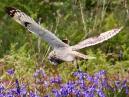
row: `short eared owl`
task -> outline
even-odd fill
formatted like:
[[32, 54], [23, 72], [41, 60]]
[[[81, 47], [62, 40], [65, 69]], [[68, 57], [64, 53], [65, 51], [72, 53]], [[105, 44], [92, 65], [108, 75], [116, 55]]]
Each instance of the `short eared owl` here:
[[37, 23], [30, 17], [23, 12], [18, 9], [11, 7], [6, 7], [6, 11], [8, 14], [10, 16], [17, 22], [23, 26], [31, 32], [35, 34], [40, 37], [47, 42], [53, 47], [53, 52], [52, 50], [48, 56], [49, 61], [56, 65], [57, 64], [59, 64], [64, 61], [70, 62], [68, 61], [73, 61], [77, 58], [88, 59], [90, 59], [94, 57], [90, 57], [79, 52], [77, 50], [87, 47], [95, 45], [103, 42], [109, 39], [117, 34], [121, 31], [122, 27], [113, 29], [105, 32], [95, 37], [92, 37], [84, 40], [73, 46], [71, 46], [67, 44], [62, 41], [51, 32], [46, 29], [42, 27]]

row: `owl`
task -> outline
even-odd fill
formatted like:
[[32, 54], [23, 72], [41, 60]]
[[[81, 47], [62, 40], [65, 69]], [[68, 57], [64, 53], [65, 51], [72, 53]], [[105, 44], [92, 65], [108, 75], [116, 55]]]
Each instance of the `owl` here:
[[52, 47], [52, 51], [49, 53], [48, 58], [52, 64], [56, 65], [61, 63], [64, 62], [72, 62], [76, 60], [77, 58], [86, 59], [93, 59], [96, 57], [91, 57], [87, 55], [80, 53], [78, 50], [95, 45], [103, 42], [111, 38], [119, 33], [123, 28], [124, 27], [115, 28], [108, 31], [104, 32], [97, 36], [93, 37], [91, 37], [80, 42], [75, 45], [71, 46], [68, 44], [64, 42], [55, 35], [55, 34], [48, 30], [42, 27], [41, 26], [41, 25], [36, 22], [30, 17], [26, 14], [20, 10], [13, 7], [6, 7], [6, 11], [8, 15], [12, 17], [13, 19], [24, 27], [29, 31], [38, 36], [45, 41]]

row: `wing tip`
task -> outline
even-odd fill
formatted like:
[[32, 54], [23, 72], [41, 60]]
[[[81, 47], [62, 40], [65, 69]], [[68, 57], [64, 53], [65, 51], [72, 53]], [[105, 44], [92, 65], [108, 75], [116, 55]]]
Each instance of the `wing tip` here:
[[17, 9], [13, 7], [5, 7], [5, 11], [9, 16], [13, 17], [14, 15], [17, 11]]

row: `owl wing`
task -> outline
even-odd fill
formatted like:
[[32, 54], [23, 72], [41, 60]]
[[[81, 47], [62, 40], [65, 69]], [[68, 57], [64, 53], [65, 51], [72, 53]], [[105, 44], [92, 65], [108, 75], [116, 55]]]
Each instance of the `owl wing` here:
[[66, 47], [69, 45], [63, 42], [51, 32], [44, 28], [43, 28], [31, 18], [23, 12], [18, 9], [11, 7], [6, 7], [6, 11], [8, 14], [10, 16], [17, 22], [26, 28], [31, 32], [42, 38], [44, 40], [48, 42], [52, 47], [57, 48], [62, 47]]
[[97, 36], [89, 38], [80, 42], [77, 44], [73, 46], [71, 46], [72, 50], [77, 50], [87, 47], [95, 45], [103, 42], [111, 38], [117, 34], [121, 31], [123, 27], [119, 28], [118, 28], [107, 31]]

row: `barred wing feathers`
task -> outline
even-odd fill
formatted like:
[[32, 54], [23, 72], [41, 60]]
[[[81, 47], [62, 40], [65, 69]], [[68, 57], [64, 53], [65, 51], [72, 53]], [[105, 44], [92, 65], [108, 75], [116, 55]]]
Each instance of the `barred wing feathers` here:
[[73, 46], [71, 46], [72, 50], [77, 50], [87, 47], [95, 45], [103, 42], [111, 38], [117, 34], [121, 31], [123, 27], [119, 28], [118, 28], [107, 31], [103, 33], [98, 36], [92, 37], [82, 41], [79, 43]]
[[10, 16], [17, 22], [28, 29], [29, 31], [35, 34], [43, 39], [49, 43], [52, 47], [56, 48], [63, 47], [67, 47], [68, 45], [63, 42], [51, 32], [44, 28], [43, 28], [31, 18], [23, 12], [18, 9], [11, 7], [6, 7], [6, 11], [8, 14]]

